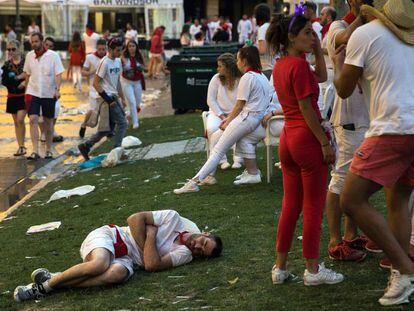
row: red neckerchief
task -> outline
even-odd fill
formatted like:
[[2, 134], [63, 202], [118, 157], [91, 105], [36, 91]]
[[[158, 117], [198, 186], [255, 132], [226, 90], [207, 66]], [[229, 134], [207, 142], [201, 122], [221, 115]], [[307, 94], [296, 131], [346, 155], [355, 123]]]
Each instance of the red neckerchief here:
[[88, 28], [86, 28], [85, 34], [86, 32], [87, 36], [91, 37], [94, 32], [94, 31]]
[[179, 238], [180, 244], [185, 245], [186, 245], [186, 241], [184, 239], [184, 235], [190, 232], [186, 231], [180, 232], [177, 231], [175, 232], [179, 234], [177, 235], [176, 239]]
[[42, 44], [42, 48], [41, 51], [37, 52], [39, 51], [34, 50], [35, 54], [35, 59], [39, 59], [43, 54], [47, 52], [47, 50]]
[[247, 73], [251, 71], [252, 72], [254, 72], [260, 74], [263, 72], [260, 70], [256, 70], [251, 68], [247, 68], [246, 72], [244, 73]]
[[313, 18], [312, 20], [311, 18], [311, 23], [318, 22], [320, 22], [320, 18]]
[[100, 56], [96, 50], [94, 53], [94, 55], [100, 59], [102, 59], [105, 55], [104, 56]]
[[323, 26], [321, 32], [322, 36], [322, 40], [324, 39], [326, 35], [329, 30], [330, 26], [331, 26], [332, 22], [329, 23]]
[[344, 16], [342, 20], [346, 22], [347, 24], [348, 22], [348, 25], [352, 24], [352, 23], [356, 18], [356, 16], [351, 12], [350, 12], [345, 16]]

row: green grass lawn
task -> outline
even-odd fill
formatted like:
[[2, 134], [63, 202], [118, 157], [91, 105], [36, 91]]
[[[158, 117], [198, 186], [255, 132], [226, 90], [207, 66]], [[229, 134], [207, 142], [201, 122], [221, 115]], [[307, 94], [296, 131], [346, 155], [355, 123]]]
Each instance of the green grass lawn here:
[[[369, 310], [380, 309], [377, 301], [386, 285], [387, 274], [378, 267], [380, 257], [371, 255], [362, 263], [332, 263], [326, 255], [328, 232], [324, 222], [321, 253], [326, 265], [347, 275], [344, 283], [330, 286], [304, 287], [302, 280], [304, 266], [301, 257], [301, 243], [296, 239], [291, 253], [290, 270], [297, 276], [286, 284], [277, 286], [271, 284], [270, 272], [274, 258], [274, 243], [278, 216], [280, 211], [282, 195], [281, 174], [278, 170], [271, 183], [237, 187], [232, 184], [234, 178], [240, 171], [219, 171], [217, 175], [220, 184], [204, 188], [198, 193], [176, 196], [171, 191], [180, 182], [192, 176], [205, 160], [205, 153], [181, 155], [163, 159], [136, 162], [106, 169], [99, 169], [75, 175], [50, 184], [38, 193], [15, 213], [16, 218], [0, 223], [1, 264], [0, 269], [0, 310], [147, 310], [151, 309], [164, 310], [212, 309], [241, 310]], [[201, 260], [172, 270], [155, 273], [138, 271], [127, 284], [108, 288], [96, 288], [58, 292], [38, 302], [15, 303], [12, 298], [12, 292], [17, 285], [30, 283], [30, 272], [39, 267], [45, 267], [53, 271], [60, 271], [80, 261], [79, 250], [82, 241], [91, 230], [104, 224], [113, 223], [125, 226], [127, 216], [138, 211], [160, 209], [174, 209], [184, 216], [196, 222], [201, 229], [207, 229], [221, 236], [224, 242], [223, 257], [207, 261]], [[150, 142], [167, 140], [169, 136], [168, 128], [181, 121], [192, 128], [197, 129], [195, 123], [201, 122], [198, 115], [184, 116], [145, 120], [137, 136]], [[88, 195], [60, 200], [45, 204], [52, 193], [60, 189], [68, 189], [85, 184], [96, 185], [96, 190]], [[24, 235], [29, 226], [57, 220], [63, 221], [60, 229], [30, 236]], [[150, 123], [164, 125], [156, 131], [159, 135], [152, 137], [139, 133]], [[381, 194], [374, 198], [374, 202], [379, 208], [384, 209], [384, 200]], [[264, 150], [259, 149], [259, 167], [265, 168]], [[202, 129], [192, 130], [186, 129], [189, 133], [187, 137], [199, 135]], [[187, 296], [191, 298], [180, 301], [177, 296]], [[301, 235], [301, 228], [297, 228], [296, 236]], [[238, 278], [234, 285], [227, 282]], [[412, 304], [404, 308], [409, 310]]]
[[[140, 119], [140, 126], [138, 130], [132, 130], [130, 127], [127, 131], [126, 136], [130, 135], [137, 136], [142, 142], [144, 146], [151, 144], [188, 139], [200, 136], [203, 136], [203, 126], [201, 117], [201, 113], [190, 113], [181, 115], [162, 117]], [[94, 151], [94, 154], [98, 154], [108, 150], [113, 146], [111, 141], [107, 141]]]

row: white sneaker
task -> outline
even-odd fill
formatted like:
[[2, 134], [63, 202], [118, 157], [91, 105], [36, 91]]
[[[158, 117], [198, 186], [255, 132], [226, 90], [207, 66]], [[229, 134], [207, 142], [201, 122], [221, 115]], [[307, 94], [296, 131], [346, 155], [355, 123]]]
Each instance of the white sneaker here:
[[214, 176], [210, 175], [208, 175], [204, 180], [198, 183], [198, 185], [202, 186], [205, 185], [212, 185], [217, 184], [217, 180]]
[[400, 274], [399, 270], [391, 269], [390, 283], [385, 292], [383, 296], [379, 299], [379, 303], [385, 306], [392, 305], [396, 305], [405, 303], [409, 303], [409, 299], [410, 295], [414, 292], [414, 275], [408, 275]]
[[334, 271], [330, 269], [325, 268], [324, 263], [320, 263], [318, 273], [315, 274], [311, 273], [306, 269], [304, 273], [304, 284], [307, 286], [319, 285], [324, 284], [334, 284], [342, 282], [344, 280], [344, 276], [341, 274]]
[[230, 167], [233, 169], [240, 169], [242, 167], [242, 163], [238, 162], [234, 162], [232, 166]]
[[222, 162], [224, 163], [221, 163], [220, 167], [222, 170], [226, 170], [230, 168], [231, 167], [230, 163], [226, 162]]
[[174, 189], [173, 192], [176, 194], [181, 194], [194, 192], [198, 192], [199, 190], [199, 188], [196, 182], [192, 180], [189, 180], [188, 182], [184, 184], [184, 186], [178, 189]]
[[134, 129], [138, 129], [139, 128], [139, 124], [135, 124], [131, 127]]
[[276, 267], [276, 265], [275, 264], [272, 268], [271, 274], [272, 276], [272, 280], [273, 284], [282, 284], [286, 280], [289, 278], [290, 274], [288, 270], [283, 270]]
[[235, 180], [239, 180], [245, 175], [248, 173], [247, 170], [245, 170], [241, 173], [243, 174], [241, 174], [237, 176], [236, 176]]
[[256, 175], [252, 175], [246, 172], [240, 179], [234, 181], [234, 185], [251, 184], [261, 183], [261, 176], [260, 172], [257, 174]]

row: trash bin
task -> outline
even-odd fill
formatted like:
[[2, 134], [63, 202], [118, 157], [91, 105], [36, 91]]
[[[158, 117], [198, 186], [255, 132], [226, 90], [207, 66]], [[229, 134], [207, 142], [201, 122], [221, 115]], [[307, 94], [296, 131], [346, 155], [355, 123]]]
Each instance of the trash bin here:
[[177, 55], [171, 58], [167, 65], [171, 73], [170, 76], [171, 85], [172, 107], [179, 113], [194, 109], [208, 110], [207, 99], [207, 92], [209, 83], [212, 77], [216, 74], [217, 62], [217, 57], [213, 56], [205, 56], [201, 57], [197, 56]]

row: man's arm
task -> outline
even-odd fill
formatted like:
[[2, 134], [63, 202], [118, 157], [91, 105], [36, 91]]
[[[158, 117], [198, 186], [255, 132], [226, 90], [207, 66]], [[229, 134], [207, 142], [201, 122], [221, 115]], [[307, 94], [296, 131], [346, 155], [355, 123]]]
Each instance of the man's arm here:
[[55, 99], [59, 99], [61, 95], [60, 92], [61, 83], [62, 79], [62, 73], [61, 73], [57, 75], [55, 75], [55, 78], [56, 89], [55, 94]]
[[355, 29], [362, 25], [362, 21], [359, 15], [347, 28], [339, 32], [335, 35], [335, 48], [336, 48], [343, 44], [347, 44], [348, 41]]
[[345, 56], [345, 45], [341, 45], [338, 49], [337, 48], [333, 57], [333, 61], [335, 65], [334, 68], [335, 75], [334, 76], [334, 83], [338, 96], [344, 99], [351, 96], [357, 85], [359, 79], [362, 75], [363, 71], [363, 68], [348, 64], [344, 64]]
[[154, 226], [154, 220], [152, 212], [139, 212], [128, 217], [127, 222], [130, 229], [132, 235], [139, 248], [139, 249], [144, 250], [144, 248], [146, 237], [146, 225], [150, 225]]
[[144, 267], [146, 271], [153, 272], [164, 270], [173, 267], [171, 256], [168, 254], [162, 257], [161, 258], [156, 247], [156, 241], [157, 227], [152, 226], [148, 226], [147, 229], [145, 244], [144, 249]]

